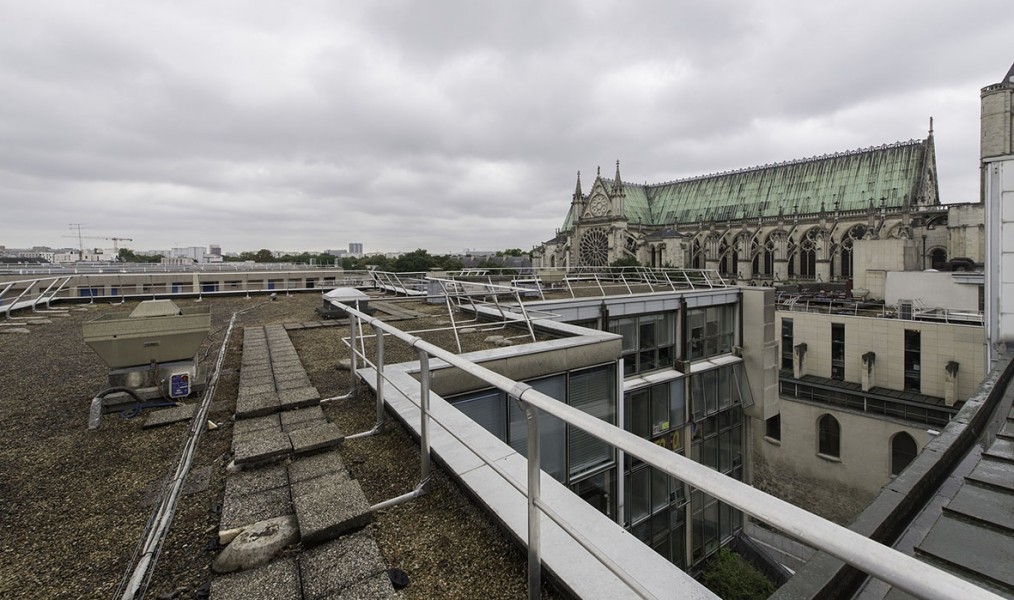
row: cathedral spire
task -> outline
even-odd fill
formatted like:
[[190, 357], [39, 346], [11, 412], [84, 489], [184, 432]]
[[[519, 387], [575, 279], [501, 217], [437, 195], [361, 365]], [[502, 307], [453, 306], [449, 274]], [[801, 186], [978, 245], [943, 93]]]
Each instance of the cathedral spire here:
[[613, 185], [612, 193], [615, 197], [615, 195], [625, 195], [624, 192], [620, 172], [620, 162], [618, 159], [616, 162], [616, 172]]
[[582, 187], [581, 189], [580, 171], [577, 172], [577, 181], [573, 199], [574, 198], [574, 202], [579, 202], [583, 198]]

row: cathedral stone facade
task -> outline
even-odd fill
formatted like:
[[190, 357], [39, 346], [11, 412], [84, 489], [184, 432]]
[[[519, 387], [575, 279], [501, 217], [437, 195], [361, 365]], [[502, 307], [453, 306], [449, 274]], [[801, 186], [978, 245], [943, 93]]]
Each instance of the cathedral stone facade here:
[[789, 281], [850, 281], [857, 267], [853, 262], [854, 245], [859, 239], [906, 239], [906, 268], [916, 270], [940, 265], [955, 255], [981, 261], [982, 218], [949, 218], [949, 212], [961, 205], [940, 205], [932, 126], [927, 138], [655, 184], [632, 184], [621, 180], [619, 161], [613, 179], [597, 174], [588, 193], [583, 192], [580, 173], [567, 216], [555, 237], [533, 250], [533, 265], [545, 267], [598, 267], [619, 264], [718, 270], [723, 276], [740, 283], [761, 285]]

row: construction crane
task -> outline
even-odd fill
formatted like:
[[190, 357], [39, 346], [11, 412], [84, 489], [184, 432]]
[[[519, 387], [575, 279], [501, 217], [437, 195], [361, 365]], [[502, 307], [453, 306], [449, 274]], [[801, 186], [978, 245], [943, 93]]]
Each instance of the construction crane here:
[[81, 235], [80, 230], [80, 224], [71, 224], [72, 229], [76, 227], [78, 231], [77, 235], [63, 236], [62, 237], [78, 238], [79, 242], [79, 259], [83, 259], [83, 239], [100, 239], [113, 241], [113, 247], [115, 256], [114, 261], [118, 259], [118, 241], [133, 241], [133, 238], [116, 237], [94, 236]]

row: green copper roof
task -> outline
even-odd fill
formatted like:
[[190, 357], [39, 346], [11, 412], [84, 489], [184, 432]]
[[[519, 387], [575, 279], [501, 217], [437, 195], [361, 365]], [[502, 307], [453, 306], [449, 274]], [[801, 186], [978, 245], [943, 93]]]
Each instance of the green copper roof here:
[[[927, 204], [938, 204], [934, 185], [924, 194], [925, 170], [936, 168], [931, 137], [925, 140], [917, 140], [716, 174], [695, 177], [661, 184], [641, 185], [625, 183], [625, 215], [630, 223], [659, 226], [704, 221], [737, 220], [741, 218], [776, 217], [781, 206], [785, 214], [818, 212], [822, 209], [833, 211], [837, 200], [839, 211], [866, 210], [871, 200], [878, 209], [882, 198], [887, 208], [902, 207], [906, 197]], [[564, 223], [563, 231], [573, 228], [574, 218], [571, 209]]]

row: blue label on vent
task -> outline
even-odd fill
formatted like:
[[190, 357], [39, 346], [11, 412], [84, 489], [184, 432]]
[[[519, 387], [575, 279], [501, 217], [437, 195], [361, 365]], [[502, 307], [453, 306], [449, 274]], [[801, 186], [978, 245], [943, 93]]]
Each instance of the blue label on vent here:
[[170, 379], [170, 396], [174, 398], [179, 397], [184, 397], [190, 395], [190, 377], [188, 373], [180, 373], [176, 374], [173, 374]]

